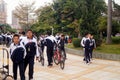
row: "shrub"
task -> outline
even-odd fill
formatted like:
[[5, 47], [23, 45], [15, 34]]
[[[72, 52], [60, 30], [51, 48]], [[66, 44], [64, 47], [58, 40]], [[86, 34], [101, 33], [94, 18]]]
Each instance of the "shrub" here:
[[76, 47], [80, 47], [80, 42], [82, 41], [78, 38], [73, 38], [73, 46]]
[[94, 38], [96, 42], [96, 46], [99, 47], [97, 46], [101, 46], [102, 42], [102, 39], [101, 41], [100, 36], [96, 35], [94, 35]]
[[102, 42], [102, 40], [98, 39], [96, 41], [96, 46], [98, 46], [96, 47], [101, 46]]
[[120, 37], [112, 37], [112, 43], [116, 44], [120, 44]]

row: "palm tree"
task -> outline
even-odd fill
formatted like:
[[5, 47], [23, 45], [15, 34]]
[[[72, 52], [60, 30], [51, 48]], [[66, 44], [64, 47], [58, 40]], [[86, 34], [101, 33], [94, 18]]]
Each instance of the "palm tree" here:
[[112, 42], [111, 36], [112, 30], [112, 0], [108, 0], [108, 19], [107, 32], [107, 38], [106, 42], [107, 44], [111, 44]]

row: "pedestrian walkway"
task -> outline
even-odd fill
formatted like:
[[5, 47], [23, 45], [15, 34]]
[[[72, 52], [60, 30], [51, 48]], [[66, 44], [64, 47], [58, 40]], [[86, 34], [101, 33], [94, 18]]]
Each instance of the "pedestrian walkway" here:
[[112, 61], [102, 60], [94, 59], [92, 64], [88, 65], [86, 64], [82, 61], [83, 57], [72, 55], [68, 55], [68, 58], [66, 62], [65, 69], [63, 70], [61, 70], [59, 66], [54, 65], [53, 68], [49, 68], [45, 67], [47, 66], [43, 67], [38, 63], [35, 64], [36, 68], [35, 69], [35, 80], [120, 80], [120, 62]]
[[[114, 61], [105, 60], [95, 59], [91, 62], [93, 63], [89, 65], [84, 63], [82, 60], [83, 60], [83, 57], [78, 56], [70, 54], [69, 55], [68, 53], [66, 62], [65, 67], [65, 69], [63, 70], [60, 69], [59, 65], [55, 65], [54, 63], [54, 66], [52, 68], [48, 68], [47, 65], [47, 59], [44, 60], [46, 60], [45, 62], [45, 66], [41, 66], [41, 64], [39, 62], [35, 61], [34, 79], [35, 80], [120, 80], [120, 62]], [[10, 69], [10, 73], [11, 75], [12, 68], [10, 67], [11, 70]], [[10, 61], [10, 65], [11, 67], [12, 63]], [[26, 78], [27, 76], [27, 69], [26, 71]], [[2, 57], [1, 55], [1, 51], [0, 53], [0, 57]], [[0, 62], [1, 64], [1, 60]]]

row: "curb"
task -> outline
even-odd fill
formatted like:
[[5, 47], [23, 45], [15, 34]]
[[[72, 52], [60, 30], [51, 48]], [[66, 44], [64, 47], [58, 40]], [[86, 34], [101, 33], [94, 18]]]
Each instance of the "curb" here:
[[[120, 61], [120, 55], [116, 54], [111, 54], [99, 53], [93, 52], [93, 58], [102, 59], [109, 60]], [[65, 48], [67, 53], [76, 55], [81, 56], [83, 56], [84, 55], [82, 50], [74, 50], [76, 49]]]

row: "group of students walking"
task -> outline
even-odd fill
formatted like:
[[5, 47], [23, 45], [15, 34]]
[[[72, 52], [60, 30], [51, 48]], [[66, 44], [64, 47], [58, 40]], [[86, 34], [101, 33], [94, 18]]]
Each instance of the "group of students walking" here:
[[86, 63], [86, 64], [90, 64], [93, 57], [92, 58], [93, 53], [93, 49], [97, 48], [96, 47], [95, 39], [92, 37], [94, 36], [89, 33], [87, 33], [86, 32], [85, 37], [83, 37], [81, 41], [81, 45], [83, 48], [84, 53], [84, 57], [83, 61], [87, 62]]
[[[11, 59], [13, 63], [13, 74], [14, 80], [17, 80], [17, 69], [19, 66], [20, 78], [21, 80], [25, 80], [25, 72], [28, 65], [29, 65], [29, 69], [28, 67], [29, 73], [28, 71], [29, 80], [33, 80], [34, 66], [34, 61], [36, 56], [36, 60], [39, 60], [40, 54], [38, 46], [38, 42], [36, 38], [37, 37], [34, 37], [32, 30], [28, 30], [25, 36], [25, 32], [23, 32], [22, 31], [21, 36], [18, 34], [14, 34], [13, 37], [13, 42], [10, 46], [10, 51]], [[61, 36], [59, 40], [57, 40], [53, 35], [52, 37], [51, 32], [48, 32], [46, 37], [44, 37], [41, 41], [42, 47], [41, 45], [42, 51], [43, 53], [44, 47], [45, 45], [47, 48], [46, 53], [47, 51], [48, 67], [52, 67], [53, 65], [53, 59], [52, 61], [53, 56], [54, 44], [58, 43], [58, 42], [63, 46], [59, 47], [65, 51], [64, 46], [64, 36], [63, 34], [61, 39]]]
[[[33, 34], [32, 30], [28, 30], [25, 36], [25, 32], [23, 32], [19, 35], [20, 34], [14, 34], [13, 37], [13, 42], [10, 46], [10, 51], [11, 59], [13, 63], [13, 74], [14, 80], [17, 80], [17, 69], [19, 66], [20, 78], [21, 80], [25, 80], [25, 72], [28, 65], [29, 65], [29, 69], [28, 67], [29, 73], [28, 71], [29, 80], [33, 80], [34, 66], [34, 61], [36, 56], [36, 60], [39, 60], [40, 55], [39, 48], [38, 44], [39, 44], [36, 38]], [[52, 35], [51, 36], [51, 32], [49, 32], [48, 31], [47, 36], [43, 36], [43, 34], [40, 38], [40, 46], [43, 53], [44, 47], [45, 45], [47, 48], [46, 52], [47, 54], [48, 63], [48, 67], [52, 67], [53, 65], [53, 61], [52, 57], [53, 59], [54, 49], [54, 45], [60, 45], [60, 47], [59, 48], [64, 51], [65, 58], [66, 58], [65, 47], [64, 48], [65, 44], [65, 36], [63, 34], [58, 37], [57, 38]], [[96, 48], [96, 44], [94, 38], [93, 40], [93, 35], [92, 35], [88, 33], [86, 33], [85, 37], [82, 38], [81, 43], [82, 46], [84, 51], [84, 59], [83, 59], [88, 65], [91, 62], [93, 49]]]
[[12, 41], [12, 37], [13, 37], [11, 33], [0, 33], [0, 44], [3, 45], [7, 45], [5, 46], [9, 47]]

